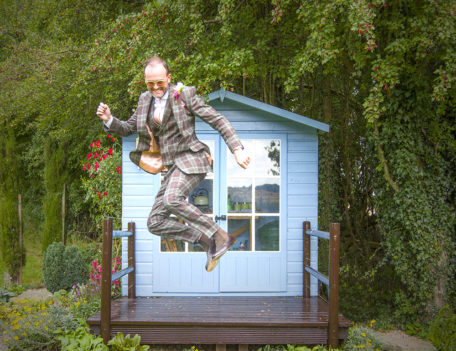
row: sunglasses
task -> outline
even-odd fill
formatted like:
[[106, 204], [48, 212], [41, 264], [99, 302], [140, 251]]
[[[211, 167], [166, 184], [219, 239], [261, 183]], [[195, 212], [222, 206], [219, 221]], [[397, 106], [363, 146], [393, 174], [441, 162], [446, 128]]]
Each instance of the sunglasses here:
[[156, 81], [146, 81], [145, 84], [149, 87], [154, 87], [156, 84], [159, 88], [160, 87], [166, 86], [165, 85], [167, 81], [165, 80], [160, 80]]

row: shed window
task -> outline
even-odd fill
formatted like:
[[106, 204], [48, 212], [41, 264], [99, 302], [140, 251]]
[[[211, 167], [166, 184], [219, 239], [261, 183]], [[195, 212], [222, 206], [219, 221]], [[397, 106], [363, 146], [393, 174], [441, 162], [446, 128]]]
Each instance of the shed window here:
[[244, 170], [237, 165], [232, 154], [227, 150], [227, 196], [228, 232], [237, 237], [237, 242], [231, 250], [244, 251], [280, 251], [280, 231], [280, 140], [272, 139], [260, 140], [242, 140], [243, 144], [251, 157], [251, 163], [248, 169]]

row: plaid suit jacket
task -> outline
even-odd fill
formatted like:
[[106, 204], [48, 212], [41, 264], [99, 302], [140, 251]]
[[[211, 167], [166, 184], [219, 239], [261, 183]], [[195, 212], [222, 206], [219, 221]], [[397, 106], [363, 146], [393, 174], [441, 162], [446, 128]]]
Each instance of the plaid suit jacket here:
[[[161, 126], [152, 121], [152, 130], [159, 143], [164, 164], [168, 166], [175, 164], [186, 174], [206, 173], [212, 170], [204, 151], [209, 152], [209, 147], [197, 138], [195, 132], [195, 116], [198, 116], [221, 134], [231, 152], [238, 147], [242, 147], [242, 144], [230, 122], [222, 115], [196, 95], [195, 87], [183, 87], [177, 99], [173, 96], [176, 91], [174, 84], [169, 85], [169, 94]], [[109, 131], [122, 136], [127, 136], [137, 131], [139, 138], [136, 149], [130, 153], [130, 158], [135, 164], [139, 164], [139, 158], [142, 151], [148, 151], [150, 144], [150, 137], [146, 128], [147, 116], [150, 105], [154, 103], [153, 95], [148, 91], [140, 95], [137, 108], [133, 115], [126, 121], [122, 121], [114, 117], [109, 130], [105, 125], [105, 131]], [[152, 116], [153, 104], [150, 109]], [[154, 121], [151, 115], [150, 120]]]

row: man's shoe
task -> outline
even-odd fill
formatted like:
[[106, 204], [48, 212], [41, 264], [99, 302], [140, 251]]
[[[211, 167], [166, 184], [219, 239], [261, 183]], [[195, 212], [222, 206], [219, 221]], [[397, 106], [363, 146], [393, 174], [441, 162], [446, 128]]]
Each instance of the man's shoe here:
[[216, 260], [213, 259], [213, 255], [215, 250], [215, 244], [214, 240], [211, 239], [210, 241], [211, 243], [207, 251], [207, 259], [206, 263], [205, 268], [207, 272], [211, 272], [216, 266], [217, 265], [219, 260], [218, 259]]
[[209, 272], [210, 272], [215, 269], [215, 268], [218, 264], [221, 256], [215, 259], [212, 258], [212, 254], [210, 260], [209, 259], [209, 254], [208, 256], [208, 260], [206, 264], [206, 271]]
[[236, 242], [236, 238], [228, 234], [228, 240], [226, 240], [223, 244], [218, 247], [215, 244], [215, 239], [214, 241], [215, 249], [214, 253], [212, 257], [212, 260], [220, 259], [234, 244]]

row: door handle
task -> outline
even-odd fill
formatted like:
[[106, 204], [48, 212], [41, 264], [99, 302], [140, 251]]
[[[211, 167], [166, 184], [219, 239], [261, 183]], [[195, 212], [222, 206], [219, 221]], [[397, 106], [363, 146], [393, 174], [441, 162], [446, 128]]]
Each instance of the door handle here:
[[226, 220], [226, 218], [227, 220], [226, 215], [217, 216], [216, 214], [215, 219], [215, 221], [222, 220]]

